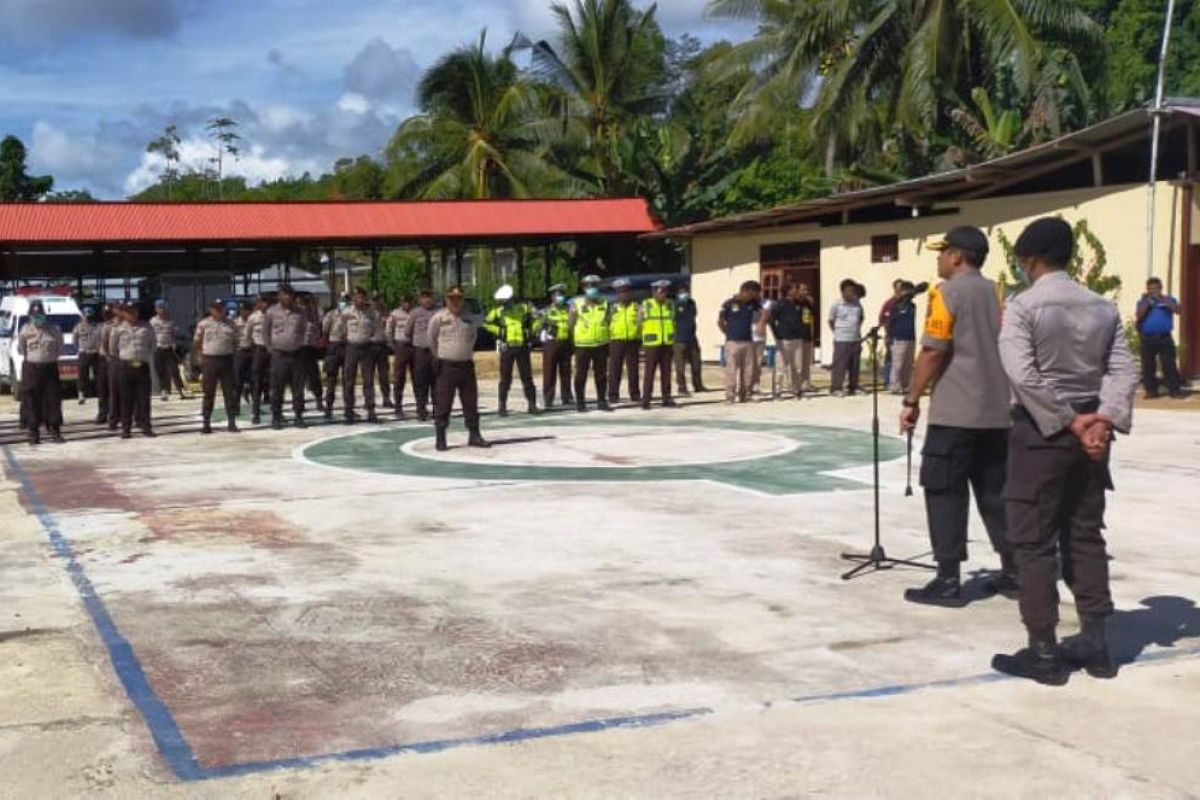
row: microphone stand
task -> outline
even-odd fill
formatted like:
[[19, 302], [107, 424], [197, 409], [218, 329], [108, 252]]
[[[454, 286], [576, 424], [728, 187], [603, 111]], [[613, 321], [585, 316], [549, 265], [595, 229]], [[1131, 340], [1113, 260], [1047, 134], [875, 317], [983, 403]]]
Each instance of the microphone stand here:
[[[891, 558], [886, 553], [881, 543], [880, 500], [880, 458], [879, 454], [880, 426], [879, 414], [878, 345], [880, 334], [880, 326], [871, 329], [860, 342], [867, 342], [871, 345], [873, 423], [872, 427], [873, 445], [874, 537], [872, 550], [866, 554], [843, 553], [841, 559], [859, 564], [841, 576], [843, 580], [850, 580], [862, 574], [867, 574], [900, 566], [935, 570], [937, 566], [911, 560]], [[911, 432], [909, 436], [911, 458]]]

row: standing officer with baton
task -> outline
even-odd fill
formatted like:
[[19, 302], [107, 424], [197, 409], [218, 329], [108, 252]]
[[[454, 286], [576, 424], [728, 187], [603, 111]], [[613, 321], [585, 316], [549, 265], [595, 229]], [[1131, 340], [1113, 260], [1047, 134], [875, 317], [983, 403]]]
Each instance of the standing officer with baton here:
[[[1014, 547], [1019, 573], [1021, 615], [1028, 634], [1028, 647], [1009, 655], [997, 655], [991, 664], [997, 671], [1051, 685], [1066, 684], [1069, 666], [1083, 667], [1094, 677], [1114, 677], [1117, 671], [1108, 648], [1104, 624], [1113, 610], [1104, 529], [1105, 490], [1112, 487], [1107, 463], [1113, 429], [1127, 434], [1132, 424], [1132, 406], [1138, 380], [1137, 364], [1128, 347], [1119, 313], [1112, 303], [1081, 286], [1064, 271], [1072, 256], [1074, 235], [1064, 220], [1045, 218], [1030, 224], [1015, 243], [1015, 253], [1033, 285], [1008, 304], [1000, 339], [1001, 356], [1015, 396], [1005, 492], [1009, 539]], [[1060, 562], [1062, 575], [1074, 595], [1083, 632], [1056, 645]]]

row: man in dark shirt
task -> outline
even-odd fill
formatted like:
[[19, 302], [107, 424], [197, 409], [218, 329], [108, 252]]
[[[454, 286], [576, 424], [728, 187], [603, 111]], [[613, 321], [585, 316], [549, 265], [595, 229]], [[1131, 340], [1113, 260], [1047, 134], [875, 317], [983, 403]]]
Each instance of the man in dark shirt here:
[[771, 307], [769, 323], [779, 348], [779, 356], [796, 398], [801, 400], [805, 386], [810, 382], [812, 346], [812, 302], [805, 291], [807, 287], [798, 284], [787, 287], [785, 298]]
[[677, 389], [677, 393], [682, 396], [689, 396], [684, 368], [690, 366], [693, 387], [697, 393], [708, 391], [703, 384], [702, 371], [702, 357], [697, 330], [697, 307], [688, 290], [682, 289], [678, 292], [675, 304], [675, 333], [674, 356]]
[[910, 281], [902, 281], [901, 286], [901, 296], [895, 300], [888, 314], [887, 323], [887, 336], [890, 346], [891, 367], [885, 375], [892, 394], [900, 395], [907, 391], [912, 376], [915, 341], [915, 326], [916, 312], [913, 300], [915, 287]]
[[755, 281], [746, 281], [741, 285], [739, 293], [722, 305], [718, 321], [719, 328], [726, 337], [725, 350], [726, 370], [725, 389], [726, 403], [748, 402], [752, 378], [753, 342], [753, 330], [762, 320], [762, 306], [759, 300], [761, 285]]

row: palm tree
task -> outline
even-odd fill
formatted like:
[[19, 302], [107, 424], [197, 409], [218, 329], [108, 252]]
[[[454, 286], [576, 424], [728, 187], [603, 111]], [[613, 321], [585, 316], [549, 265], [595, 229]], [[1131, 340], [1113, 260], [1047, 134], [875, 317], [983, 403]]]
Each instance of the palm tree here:
[[418, 88], [418, 103], [423, 113], [403, 121], [386, 149], [391, 170], [389, 184], [390, 194], [430, 199], [520, 197], [543, 195], [572, 196], [583, 194], [583, 186], [548, 160], [547, 155], [559, 128], [553, 119], [547, 118], [537, 87], [524, 80], [511, 57], [512, 44], [493, 57], [486, 52], [486, 29], [476, 45], [463, 47], [445, 56], [424, 74]]
[[668, 92], [666, 87], [665, 42], [655, 19], [655, 5], [638, 11], [629, 0], [574, 0], [573, 6], [555, 2], [551, 7], [560, 31], [557, 49], [545, 40], [531, 44], [534, 74], [556, 90], [563, 122], [571, 134], [586, 137], [582, 143], [587, 153], [581, 172], [592, 174], [606, 194], [626, 193], [631, 187], [621, 156], [622, 142], [639, 120], [665, 111]]
[[815, 128], [830, 137], [830, 155], [851, 140], [847, 124], [864, 117], [864, 107], [880, 104], [897, 132], [927, 143], [952, 108], [960, 106], [975, 87], [993, 88], [995, 75], [1008, 68], [1022, 94], [1032, 97], [1045, 66], [1048, 47], [1054, 44], [1075, 52], [1100, 45], [1100, 28], [1079, 8], [1061, 0], [710, 0], [710, 14], [760, 19], [760, 35], [740, 47], [741, 58], [759, 64], [759, 78], [747, 87], [747, 103], [767, 88], [789, 87], [797, 103], [813, 98]]

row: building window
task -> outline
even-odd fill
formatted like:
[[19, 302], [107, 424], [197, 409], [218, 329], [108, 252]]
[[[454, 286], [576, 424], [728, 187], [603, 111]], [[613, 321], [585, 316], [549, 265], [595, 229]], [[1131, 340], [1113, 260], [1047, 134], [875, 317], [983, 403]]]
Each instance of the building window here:
[[899, 244], [898, 235], [872, 236], [871, 243], [872, 263], [891, 263], [899, 260]]

